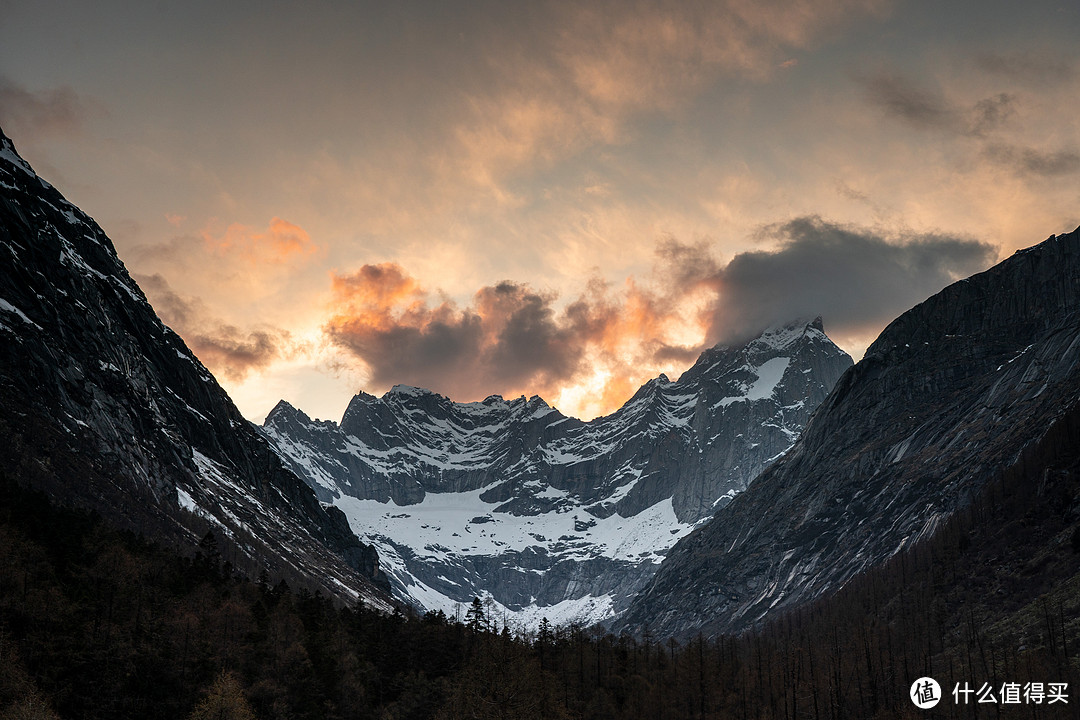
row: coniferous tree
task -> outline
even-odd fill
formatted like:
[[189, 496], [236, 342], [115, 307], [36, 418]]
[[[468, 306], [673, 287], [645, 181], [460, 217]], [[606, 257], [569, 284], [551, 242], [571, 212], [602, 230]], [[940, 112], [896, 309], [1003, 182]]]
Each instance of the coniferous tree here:
[[189, 720], [255, 720], [255, 716], [242, 691], [240, 684], [231, 673], [223, 671], [218, 676], [206, 697], [202, 700], [189, 717]]
[[475, 633], [485, 629], [487, 621], [483, 605], [478, 597], [474, 597], [469, 609], [466, 614], [466, 625], [471, 631]]

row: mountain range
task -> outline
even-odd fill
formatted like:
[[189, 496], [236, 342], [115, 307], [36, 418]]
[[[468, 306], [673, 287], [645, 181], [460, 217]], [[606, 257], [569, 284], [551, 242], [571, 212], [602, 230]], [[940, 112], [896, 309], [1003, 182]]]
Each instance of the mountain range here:
[[558, 623], [603, 621], [617, 614], [652, 574], [672, 545], [740, 493], [760, 471], [790, 447], [813, 412], [852, 360], [826, 337], [820, 319], [772, 328], [745, 344], [710, 348], [675, 382], [662, 375], [648, 382], [617, 412], [588, 422], [565, 416], [538, 397], [511, 399], [491, 396], [480, 402], [458, 404], [428, 390], [398, 385], [379, 398], [362, 392], [352, 399], [340, 423], [316, 421], [283, 401], [266, 418], [262, 429], [286, 463], [326, 501], [342, 508], [355, 530], [375, 545], [399, 597], [423, 608], [450, 611], [476, 597], [488, 597], [498, 613], [533, 624], [543, 617]]

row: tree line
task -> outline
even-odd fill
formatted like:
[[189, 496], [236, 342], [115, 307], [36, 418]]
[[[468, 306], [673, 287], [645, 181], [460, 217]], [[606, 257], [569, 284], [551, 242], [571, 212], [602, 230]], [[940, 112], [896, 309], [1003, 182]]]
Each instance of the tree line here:
[[[1080, 485], [1075, 461], [1033, 476], [1020, 470], [1003, 474], [934, 534], [830, 596], [736, 636], [659, 638], [643, 627], [634, 635], [613, 635], [600, 627], [554, 626], [546, 621], [531, 630], [504, 625], [476, 598], [460, 621], [441, 612], [384, 615], [359, 607], [345, 607], [282, 578], [247, 578], [223, 559], [212, 531], [188, 556], [110, 527], [93, 515], [57, 506], [5, 476], [0, 483], [0, 720], [19, 718], [343, 718], [759, 718], [825, 720], [872, 718], [1080, 717]], [[1070, 692], [1068, 705], [955, 704], [948, 692], [959, 682], [1000, 686], [1007, 682], [1067, 682]], [[925, 674], [939, 679], [945, 698], [933, 711], [917, 710], [907, 695], [912, 681]]]

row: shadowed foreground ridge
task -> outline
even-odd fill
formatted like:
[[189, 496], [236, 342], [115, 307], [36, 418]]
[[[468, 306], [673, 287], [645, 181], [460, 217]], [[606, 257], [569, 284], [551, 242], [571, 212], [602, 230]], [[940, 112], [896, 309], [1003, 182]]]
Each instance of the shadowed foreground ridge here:
[[943, 522], [1004, 473], [1036, 470], [1057, 445], [1080, 444], [1073, 417], [1080, 401], [1080, 229], [1019, 252], [990, 270], [953, 284], [892, 322], [868, 350], [864, 359], [845, 374], [811, 420], [798, 443], [711, 522], [679, 543], [617, 627], [639, 631], [646, 625], [657, 636], [739, 631], [780, 610], [799, 606], [838, 588], [855, 576], [932, 534]]
[[340, 512], [322, 507], [313, 492], [289, 470], [237, 410], [224, 391], [175, 333], [162, 324], [117, 256], [110, 240], [96, 223], [35, 174], [0, 131], [0, 315], [0, 471], [22, 483], [45, 491], [55, 502], [91, 508], [115, 524], [191, 550], [209, 529], [221, 539], [227, 561], [252, 576], [264, 571], [350, 602], [359, 599], [389, 609], [376, 552], [358, 541]]

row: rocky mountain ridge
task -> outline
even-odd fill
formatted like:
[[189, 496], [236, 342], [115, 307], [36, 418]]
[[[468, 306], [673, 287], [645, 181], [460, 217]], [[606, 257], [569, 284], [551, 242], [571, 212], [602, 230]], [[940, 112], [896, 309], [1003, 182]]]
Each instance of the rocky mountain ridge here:
[[810, 602], [927, 536], [1003, 473], [1032, 461], [1025, 453], [1049, 437], [1064, 433], [1080, 444], [1075, 427], [1065, 428], [1080, 403], [1080, 229], [1019, 252], [989, 270], [953, 284], [896, 319], [869, 348], [863, 360], [843, 375], [791, 451], [766, 471], [718, 517], [679, 543], [616, 626], [639, 633], [645, 625], [658, 636], [740, 631], [780, 611]]
[[0, 470], [22, 484], [45, 490], [54, 501], [93, 509], [115, 524], [182, 547], [194, 548], [208, 529], [219, 537], [234, 567], [256, 576], [261, 570], [351, 602], [358, 600], [386, 609], [392, 608], [375, 551], [359, 541], [338, 509], [321, 505], [313, 492], [280, 462], [263, 437], [243, 418], [216, 381], [176, 334], [159, 320], [99, 226], [46, 182], [18, 155], [10, 139], [0, 134], [0, 301]]

